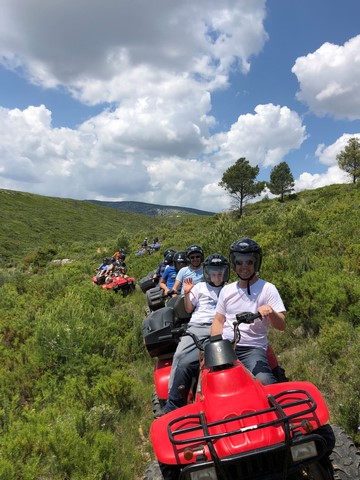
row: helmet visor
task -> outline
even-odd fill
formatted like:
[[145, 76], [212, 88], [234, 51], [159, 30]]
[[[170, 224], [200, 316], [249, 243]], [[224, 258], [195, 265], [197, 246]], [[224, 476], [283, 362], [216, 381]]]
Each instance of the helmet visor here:
[[253, 255], [251, 254], [242, 254], [237, 252], [233, 252], [232, 255], [232, 262], [234, 266], [239, 265], [245, 265], [250, 266], [255, 264], [255, 259]]
[[224, 283], [228, 281], [229, 277], [229, 269], [227, 265], [216, 266], [206, 265], [204, 268], [204, 275], [205, 281], [211, 285], [215, 286], [219, 286], [224, 284]]
[[253, 265], [255, 273], [257, 273], [260, 271], [261, 261], [261, 257], [258, 253], [248, 254], [242, 254], [238, 252], [232, 252], [230, 256], [230, 260], [233, 268], [236, 273], [237, 271], [237, 267], [247, 267], [251, 269]]

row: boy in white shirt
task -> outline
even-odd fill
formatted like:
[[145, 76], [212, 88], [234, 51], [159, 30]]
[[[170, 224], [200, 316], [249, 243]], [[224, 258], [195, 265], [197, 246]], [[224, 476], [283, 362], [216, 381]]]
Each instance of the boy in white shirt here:
[[[225, 257], [219, 254], [212, 254], [205, 259], [203, 270], [205, 281], [200, 282], [195, 284], [194, 279], [191, 277], [184, 279], [183, 285], [185, 297], [185, 308], [188, 313], [193, 313], [187, 328], [201, 340], [208, 338], [210, 335], [211, 325], [213, 320], [218, 299], [221, 290], [229, 278], [229, 263]], [[171, 373], [169, 383], [169, 392], [168, 399], [163, 410], [167, 413], [186, 404], [193, 377], [197, 375], [199, 367], [199, 355], [198, 350], [191, 337], [187, 336], [183, 336], [174, 355]]]

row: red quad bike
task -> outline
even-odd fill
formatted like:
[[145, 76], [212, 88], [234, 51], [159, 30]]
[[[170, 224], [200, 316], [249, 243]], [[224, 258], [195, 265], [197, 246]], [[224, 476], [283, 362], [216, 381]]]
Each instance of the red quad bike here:
[[[255, 379], [237, 358], [232, 343], [219, 337], [213, 337], [203, 346], [193, 334], [183, 328], [171, 328], [169, 334], [158, 335], [158, 344], [171, 342], [183, 335], [190, 335], [199, 349], [204, 352], [194, 402], [157, 418], [151, 426], [150, 436], [157, 461], [150, 463], [145, 472], [143, 480], [277, 480], [281, 479], [296, 480], [360, 480], [360, 460], [359, 453], [350, 439], [340, 427], [329, 425], [329, 413], [322, 395], [314, 385], [308, 382], [294, 382], [278, 383], [265, 386]], [[234, 339], [239, 335], [238, 325], [243, 322], [252, 323], [260, 314], [240, 313], [234, 323]]]
[[135, 278], [131, 277], [124, 277], [120, 275], [119, 276], [115, 276], [113, 277], [111, 282], [109, 283], [104, 283], [102, 286], [103, 289], [108, 290], [113, 290], [117, 294], [119, 290], [125, 293], [129, 293], [135, 289]]

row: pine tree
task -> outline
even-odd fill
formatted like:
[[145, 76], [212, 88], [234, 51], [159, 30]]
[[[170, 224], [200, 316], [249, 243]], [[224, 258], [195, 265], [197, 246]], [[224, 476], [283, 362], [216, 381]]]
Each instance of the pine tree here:
[[282, 203], [284, 200], [284, 194], [289, 193], [293, 190], [294, 184], [294, 179], [290, 169], [286, 162], [282, 162], [273, 168], [270, 174], [270, 181], [267, 186], [274, 195], [281, 195], [280, 200]]
[[360, 176], [360, 143], [358, 138], [352, 136], [349, 140], [343, 151], [340, 152], [336, 157], [339, 167], [344, 170], [350, 175], [351, 175], [354, 183], [356, 183]]
[[243, 212], [243, 207], [246, 200], [258, 196], [264, 189], [266, 185], [266, 182], [254, 182], [259, 172], [259, 166], [252, 167], [249, 163], [249, 161], [244, 158], [239, 158], [234, 165], [230, 166], [223, 174], [221, 182], [218, 185], [228, 191], [229, 196], [235, 200], [239, 206], [239, 215], [242, 216]]

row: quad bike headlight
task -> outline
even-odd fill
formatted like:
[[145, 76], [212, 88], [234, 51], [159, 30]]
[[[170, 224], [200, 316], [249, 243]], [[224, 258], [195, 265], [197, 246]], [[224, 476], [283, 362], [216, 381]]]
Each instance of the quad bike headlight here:
[[203, 469], [195, 471], [190, 473], [190, 479], [193, 480], [218, 480], [215, 469], [214, 467], [208, 467]]
[[312, 442], [302, 443], [298, 444], [291, 447], [291, 452], [293, 461], [296, 462], [304, 460], [309, 458], [314, 457], [317, 455], [317, 451], [316, 446], [314, 441], [310, 441]]

